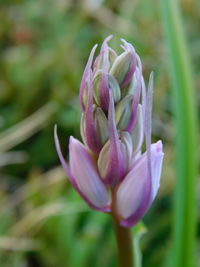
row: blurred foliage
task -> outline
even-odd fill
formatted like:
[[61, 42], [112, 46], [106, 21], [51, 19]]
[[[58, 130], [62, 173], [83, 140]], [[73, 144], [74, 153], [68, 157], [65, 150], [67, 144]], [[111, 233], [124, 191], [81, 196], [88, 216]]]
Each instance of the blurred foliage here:
[[[57, 122], [62, 144], [67, 153], [67, 145], [70, 134], [80, 139], [79, 125], [80, 111], [78, 95], [81, 76], [91, 47], [96, 43], [100, 43], [109, 34], [115, 35], [111, 43], [118, 50], [119, 38], [123, 38], [133, 43], [143, 62], [144, 74], [146, 81], [151, 70], [155, 71], [155, 84], [153, 122], [153, 140], [160, 138], [164, 141], [165, 159], [160, 191], [155, 203], [143, 220], [149, 232], [142, 238], [143, 267], [162, 266], [170, 244], [171, 228], [172, 199], [174, 179], [174, 151], [173, 142], [174, 134], [171, 101], [165, 51], [162, 36], [159, 9], [154, 0], [149, 1], [141, 0], [108, 1], [98, 0], [2, 0], [0, 6], [0, 170], [0, 267], [19, 267], [23, 266], [54, 267], [62, 266], [67, 267], [97, 266], [113, 267], [117, 265], [111, 217], [90, 210], [73, 190], [59, 164], [53, 141], [53, 126]], [[195, 85], [199, 85], [200, 59], [199, 43], [200, 11], [198, 0], [182, 0], [181, 5], [184, 18], [185, 27], [195, 71]], [[200, 263], [200, 256], [197, 252], [197, 258]], [[199, 90], [196, 98], [200, 100]]]

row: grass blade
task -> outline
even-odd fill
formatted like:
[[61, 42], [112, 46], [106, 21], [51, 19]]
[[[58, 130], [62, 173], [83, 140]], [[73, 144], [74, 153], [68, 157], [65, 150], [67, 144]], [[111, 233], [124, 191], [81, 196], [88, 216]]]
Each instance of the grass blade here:
[[168, 58], [171, 78], [172, 80], [172, 86], [176, 133], [176, 140], [177, 172], [175, 194], [174, 200], [173, 245], [174, 245], [171, 257], [173, 267], [177, 267], [181, 266], [188, 267], [194, 266], [195, 233], [196, 229], [196, 198], [197, 164], [197, 120], [192, 72], [182, 26], [178, 1], [176, 0], [161, 0], [161, 15], [163, 22], [167, 52], [169, 56]]

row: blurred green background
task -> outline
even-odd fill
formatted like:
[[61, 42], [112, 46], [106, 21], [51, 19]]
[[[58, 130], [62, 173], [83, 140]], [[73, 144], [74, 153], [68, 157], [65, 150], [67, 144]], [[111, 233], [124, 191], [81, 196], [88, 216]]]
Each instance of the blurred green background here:
[[[175, 155], [174, 142], [175, 134], [173, 118], [172, 96], [164, 37], [159, 1], [133, 0], [118, 1], [114, 0], [14, 0], [0, 0], [0, 7], [0, 267], [11, 267], [33, 266], [42, 267], [80, 267], [84, 266], [107, 267], [117, 266], [115, 243], [110, 217], [90, 210], [84, 202], [73, 190], [60, 166], [53, 141], [53, 126], [57, 123], [62, 146], [67, 151], [68, 138], [72, 135], [80, 139], [79, 123], [81, 114], [78, 95], [81, 77], [91, 48], [96, 43], [101, 44], [102, 40], [110, 34], [115, 35], [110, 45], [119, 51], [119, 38], [123, 38], [132, 43], [140, 56], [143, 63], [144, 75], [146, 82], [152, 69], [155, 74], [155, 83], [153, 117], [153, 140], [163, 139], [165, 158], [159, 194], [153, 206], [143, 220], [148, 232], [141, 239], [141, 247], [144, 267], [163, 266], [171, 245], [172, 227], [172, 204], [175, 176]], [[188, 41], [189, 52], [193, 64], [195, 89], [200, 83], [200, 11], [199, 2], [194, 0], [180, 0], [185, 33]], [[195, 262], [200, 264], [200, 254], [197, 250], [195, 254]], [[200, 229], [198, 216], [198, 248], [200, 248]], [[200, 104], [200, 95], [199, 90], [196, 95]]]

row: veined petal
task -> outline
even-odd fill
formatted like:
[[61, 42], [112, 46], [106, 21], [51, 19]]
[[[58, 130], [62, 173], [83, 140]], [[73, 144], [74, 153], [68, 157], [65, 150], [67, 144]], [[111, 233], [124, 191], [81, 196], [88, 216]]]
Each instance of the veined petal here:
[[[111, 211], [110, 210], [109, 203], [109, 196], [108, 192], [106, 188], [102, 183], [98, 176], [98, 174], [94, 174], [95, 172], [96, 171], [92, 171], [93, 175], [92, 177], [84, 176], [85, 172], [89, 172], [90, 170], [89, 168], [84, 172], [82, 172], [82, 176], [77, 179], [77, 177], [75, 178], [74, 174], [69, 167], [64, 158], [61, 151], [59, 142], [57, 134], [57, 128], [55, 125], [54, 132], [54, 136], [56, 148], [58, 155], [64, 170], [70, 181], [76, 190], [80, 195], [88, 204], [91, 208], [102, 211], [107, 212]], [[86, 154], [89, 155], [89, 159], [91, 157], [90, 155], [84, 146], [80, 143]], [[72, 159], [75, 160], [75, 154], [73, 153]], [[84, 185], [87, 181], [89, 181], [89, 184]], [[89, 189], [93, 190], [88, 193]], [[91, 166], [89, 162], [87, 166]], [[94, 181], [90, 181], [93, 177]], [[77, 157], [77, 162], [79, 160]], [[76, 164], [77, 167], [78, 162]], [[75, 174], [76, 176], [76, 172], [75, 170]]]
[[[115, 170], [111, 168], [112, 166], [111, 149], [110, 144], [110, 140], [108, 140], [103, 147], [99, 155], [97, 165], [98, 163], [98, 168], [101, 178], [107, 182], [107, 178], [110, 181], [109, 184], [114, 184], [118, 182], [118, 173], [116, 177], [116, 173], [112, 174]], [[131, 164], [133, 150], [131, 137], [129, 133], [121, 131], [119, 134], [120, 136], [119, 145], [120, 143], [120, 152], [122, 156], [124, 164], [124, 170], [125, 172], [123, 178], [125, 175], [125, 173], [127, 173], [129, 168]], [[112, 168], [116, 168], [115, 166]]]
[[109, 195], [107, 189], [101, 180], [98, 173], [96, 163], [94, 159], [88, 151], [79, 141], [72, 137], [70, 137], [69, 151], [70, 155], [70, 169], [72, 174], [75, 178], [77, 185], [82, 193], [96, 206], [100, 208], [108, 206], [109, 202]]
[[94, 73], [97, 69], [101, 69], [103, 68], [103, 64], [107, 63], [106, 64], [106, 67], [104, 64], [104, 70], [108, 71], [109, 65], [109, 61], [106, 61], [105, 63], [105, 59], [104, 55], [107, 51], [108, 49], [109, 58], [107, 59], [113, 59], [110, 61], [113, 61], [116, 56], [117, 56], [114, 50], [109, 47], [108, 47], [107, 43], [111, 40], [113, 36], [111, 35], [107, 37], [106, 37], [103, 42], [101, 48], [99, 55], [97, 56], [94, 62]]
[[159, 187], [160, 178], [162, 166], [163, 155], [162, 148], [162, 144], [160, 140], [156, 143], [151, 145], [151, 162], [152, 176], [152, 180], [148, 169], [148, 165], [147, 152], [144, 153], [137, 161], [130, 172], [127, 175], [121, 183], [117, 191], [116, 196], [116, 206], [119, 218], [121, 218], [120, 223], [123, 226], [128, 227], [132, 226], [138, 222], [146, 212], [150, 206], [156, 195]]

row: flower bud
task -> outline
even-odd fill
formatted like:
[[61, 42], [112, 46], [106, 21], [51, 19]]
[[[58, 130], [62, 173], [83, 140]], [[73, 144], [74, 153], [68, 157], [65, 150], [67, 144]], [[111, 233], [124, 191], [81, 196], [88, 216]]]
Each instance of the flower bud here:
[[[93, 112], [94, 124], [98, 140], [101, 147], [103, 147], [103, 146], [108, 139], [108, 121], [103, 110], [99, 107], [97, 107], [93, 106]], [[87, 126], [87, 125], [84, 114], [83, 114], [81, 118], [81, 136], [83, 140], [84, 143], [87, 144], [87, 140], [85, 130]]]
[[110, 70], [110, 74], [115, 77], [122, 88], [128, 85], [130, 82], [134, 73], [136, 66], [136, 57], [134, 48], [129, 44], [125, 42], [123, 47], [125, 51], [126, 52], [124, 52], [116, 58]]
[[123, 131], [121, 132], [120, 132], [119, 136], [121, 141], [120, 145], [123, 156], [125, 159], [125, 164], [126, 164], [125, 168], [127, 171], [131, 163], [132, 156], [133, 150], [133, 146], [130, 134], [127, 132]]
[[127, 51], [128, 52], [124, 52], [116, 58], [110, 70], [110, 74], [116, 78], [120, 85], [122, 83], [125, 77], [129, 70], [130, 65], [130, 61], [131, 53]]
[[[102, 69], [103, 59], [103, 55], [104, 57], [103, 53], [100, 53], [98, 57], [96, 59], [94, 63], [94, 70], [97, 71], [100, 69]], [[112, 65], [117, 57], [117, 55], [115, 51], [109, 47], [108, 48], [108, 56], [109, 62], [110, 64], [108, 65]]]
[[103, 111], [100, 107], [97, 107], [94, 112], [94, 119], [97, 135], [101, 145], [103, 146], [105, 144], [108, 139], [109, 134], [108, 131], [108, 121], [106, 117], [104, 112]]
[[[120, 140], [119, 139], [120, 144], [120, 148], [125, 164], [125, 170], [127, 171], [131, 163], [132, 153], [133, 148], [132, 147], [132, 142], [130, 134], [127, 132], [120, 132], [119, 136]], [[103, 179], [106, 177], [108, 170], [110, 159], [110, 141], [108, 141], [104, 146], [101, 151], [99, 155], [98, 162], [98, 167], [101, 178]], [[112, 167], [115, 168], [115, 166]], [[115, 179], [115, 177], [112, 178]]]
[[109, 100], [109, 90], [111, 90], [114, 100], [115, 103], [119, 101], [121, 96], [121, 93], [120, 88], [115, 78], [110, 75], [105, 73], [101, 70], [98, 70], [93, 80], [94, 96], [96, 103], [101, 107], [106, 110], [108, 110]]
[[109, 158], [110, 152], [109, 154], [110, 148], [110, 141], [107, 141], [105, 145], [103, 147], [99, 155], [98, 162], [98, 168], [100, 175], [101, 178], [104, 179], [107, 173], [108, 166], [109, 162]]
[[133, 95], [126, 95], [117, 105], [115, 111], [115, 116], [117, 127], [117, 128], [121, 130], [125, 130], [125, 129], [129, 122], [131, 116], [133, 100]]

